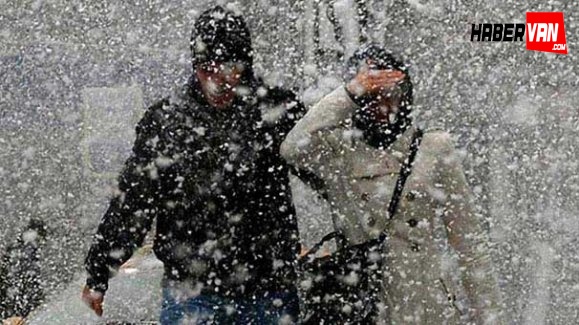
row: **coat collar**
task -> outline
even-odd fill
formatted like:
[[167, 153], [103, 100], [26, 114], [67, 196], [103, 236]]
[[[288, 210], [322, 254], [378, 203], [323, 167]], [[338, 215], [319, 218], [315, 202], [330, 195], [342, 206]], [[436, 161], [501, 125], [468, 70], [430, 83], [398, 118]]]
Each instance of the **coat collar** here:
[[416, 126], [412, 125], [406, 129], [399, 137], [386, 151], [390, 153], [391, 155], [395, 157], [401, 162], [405, 160], [408, 155], [409, 148], [412, 140], [413, 135], [416, 130]]
[[399, 138], [386, 149], [378, 149], [363, 142], [358, 143], [356, 150], [362, 150], [352, 157], [351, 166], [351, 175], [353, 178], [372, 179], [382, 176], [396, 174], [399, 172], [404, 160], [408, 157], [409, 147], [411, 143], [413, 135], [416, 129], [414, 126], [409, 126], [399, 137]]

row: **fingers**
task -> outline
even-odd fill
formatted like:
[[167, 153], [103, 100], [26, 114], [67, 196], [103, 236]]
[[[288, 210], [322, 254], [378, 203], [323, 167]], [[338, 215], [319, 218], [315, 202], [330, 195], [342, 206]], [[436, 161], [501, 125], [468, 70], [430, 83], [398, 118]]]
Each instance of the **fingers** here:
[[398, 78], [384, 77], [386, 78], [381, 78], [373, 79], [369, 80], [368, 84], [369, 88], [376, 89], [389, 88], [396, 85], [401, 82], [404, 78]]
[[367, 80], [375, 84], [386, 83], [390, 84], [394, 84], [403, 80], [405, 76], [406, 75], [402, 72], [398, 71], [387, 71], [381, 70], [383, 71], [378, 71], [375, 73], [369, 74]]
[[406, 76], [403, 72], [396, 70], [370, 70], [366, 71], [361, 71], [356, 78], [357, 82], [364, 87], [366, 91], [371, 94], [374, 94], [384, 89], [390, 88], [401, 82]]
[[371, 77], [386, 77], [397, 78], [401, 77], [402, 79], [405, 75], [404, 72], [397, 70], [370, 70], [366, 73]]
[[84, 287], [81, 296], [81, 298], [84, 303], [90, 307], [91, 307], [90, 289], [88, 287]]
[[401, 80], [399, 79], [393, 79], [389, 78], [387, 79], [383, 79], [373, 80], [368, 83], [366, 88], [368, 89], [370, 93], [375, 94], [376, 94], [384, 90], [387, 90], [392, 88], [399, 84]]
[[394, 87], [403, 80], [407, 76], [404, 72], [397, 70], [370, 70], [366, 67], [362, 67], [354, 79], [348, 83], [347, 88], [349, 92], [358, 96], [361, 96], [365, 94], [372, 95], [376, 95], [382, 91], [390, 89]]
[[97, 291], [90, 290], [88, 287], [85, 287], [82, 292], [82, 301], [90, 308], [94, 311], [97, 316], [102, 316], [103, 312], [102, 304], [104, 299], [104, 298], [103, 294]]
[[94, 301], [91, 308], [93, 309], [97, 316], [101, 317], [103, 313], [102, 304], [102, 300], [98, 301]]

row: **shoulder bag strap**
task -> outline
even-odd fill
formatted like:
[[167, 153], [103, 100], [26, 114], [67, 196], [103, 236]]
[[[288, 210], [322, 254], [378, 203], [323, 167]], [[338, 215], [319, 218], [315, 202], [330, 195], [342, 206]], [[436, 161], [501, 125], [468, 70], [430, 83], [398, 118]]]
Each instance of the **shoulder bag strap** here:
[[[413, 135], [409, 150], [409, 155], [402, 165], [388, 208], [388, 219], [391, 220], [395, 215], [406, 181], [411, 173], [413, 165], [423, 137], [423, 132], [421, 129], [417, 129]], [[336, 238], [340, 239], [343, 244], [347, 241], [345, 237], [339, 230], [326, 235], [315, 245], [308, 252], [304, 257], [308, 257], [316, 253], [322, 245], [326, 242]], [[384, 230], [379, 237], [373, 240], [375, 244], [379, 245], [383, 243], [387, 237], [387, 231]]]
[[[406, 182], [411, 173], [413, 165], [421, 143], [423, 136], [423, 131], [420, 129], [418, 129], [414, 132], [412, 140], [410, 145], [409, 154], [402, 166], [388, 207], [388, 220], [393, 219], [396, 213], [403, 190]], [[378, 238], [378, 243], [381, 244], [387, 237], [387, 232], [385, 229]]]

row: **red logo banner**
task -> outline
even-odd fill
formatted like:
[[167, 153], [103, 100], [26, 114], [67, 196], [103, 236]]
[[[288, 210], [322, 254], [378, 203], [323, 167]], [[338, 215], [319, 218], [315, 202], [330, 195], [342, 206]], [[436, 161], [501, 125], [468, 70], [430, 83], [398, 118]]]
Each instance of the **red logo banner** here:
[[568, 54], [568, 49], [567, 47], [563, 12], [526, 12], [526, 44], [527, 50], [539, 51], [563, 54]]

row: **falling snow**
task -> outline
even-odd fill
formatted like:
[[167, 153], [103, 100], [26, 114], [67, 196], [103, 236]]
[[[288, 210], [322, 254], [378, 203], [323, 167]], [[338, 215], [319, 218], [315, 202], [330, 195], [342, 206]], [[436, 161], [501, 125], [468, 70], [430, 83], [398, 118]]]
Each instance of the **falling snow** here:
[[[443, 161], [462, 164], [472, 197], [446, 193], [439, 185], [423, 189], [425, 194], [440, 202], [470, 200], [487, 236], [500, 293], [504, 324], [576, 324], [579, 320], [579, 153], [577, 146], [579, 135], [579, 62], [576, 55], [579, 14], [579, 4], [572, 1], [490, 1], [486, 2], [417, 0], [259, 1], [155, 1], [133, 2], [0, 0], [0, 265], [0, 320], [24, 316], [30, 324], [95, 324], [102, 322], [78, 298], [86, 277], [83, 263], [99, 224], [112, 198], [125, 199], [116, 180], [136, 138], [135, 128], [147, 108], [165, 98], [177, 99], [176, 93], [191, 75], [191, 30], [199, 14], [216, 3], [245, 17], [251, 32], [255, 72], [267, 85], [293, 89], [308, 109], [344, 83], [346, 61], [362, 43], [373, 40], [407, 63], [414, 85], [414, 118], [423, 129], [444, 129], [452, 133], [459, 150]], [[110, 282], [105, 301], [105, 321], [155, 321], [159, 319], [163, 265], [151, 252], [155, 228], [148, 233], [143, 244]], [[470, 43], [470, 23], [524, 22], [526, 11], [564, 11], [569, 56], [526, 51], [524, 43]], [[329, 202], [293, 175], [290, 179], [302, 246], [310, 248], [342, 221], [330, 212], [337, 202]], [[441, 269], [457, 271], [459, 258], [441, 238], [445, 227], [420, 218], [412, 231], [425, 233], [431, 230], [443, 253]], [[225, 172], [243, 176], [252, 170], [243, 160], [246, 146], [241, 146], [233, 141], [220, 149], [231, 160], [224, 164]], [[152, 183], [182, 160], [181, 155], [160, 156], [142, 169]], [[227, 256], [217, 240], [208, 240], [198, 247], [180, 247], [174, 251], [187, 254], [194, 249], [218, 262]], [[263, 123], [275, 123], [298, 104], [292, 101], [263, 114]], [[212, 131], [209, 126], [190, 125], [190, 141], [205, 138]], [[239, 266], [232, 272], [239, 283], [249, 277], [247, 267]], [[354, 271], [341, 279], [346, 285], [355, 286], [360, 280]], [[306, 278], [295, 283], [303, 291], [309, 290], [316, 281]], [[456, 291], [456, 306], [468, 305], [467, 293]], [[343, 133], [344, 142], [353, 142], [362, 135], [350, 130]], [[175, 179], [179, 192], [193, 181], [180, 176]], [[202, 175], [199, 184], [210, 184], [223, 175]], [[163, 143], [160, 137], [150, 137], [145, 145], [154, 149]], [[120, 259], [131, 252], [120, 249], [111, 251], [109, 258]], [[297, 144], [301, 149], [312, 145], [312, 139], [305, 134]], [[192, 50], [203, 54], [207, 45], [198, 38]], [[228, 215], [231, 225], [243, 224], [242, 214]], [[375, 198], [389, 196], [390, 188], [377, 188]], [[366, 25], [358, 20], [360, 7], [368, 12]], [[139, 221], [152, 211], [145, 209], [133, 213]], [[283, 270], [285, 261], [275, 260], [271, 268]], [[205, 272], [205, 264], [191, 265], [193, 272]], [[213, 149], [200, 147], [198, 153], [210, 157]], [[345, 304], [342, 312], [350, 314], [357, 306]], [[256, 89], [259, 99], [267, 96], [266, 88]], [[216, 276], [211, 278], [218, 288], [225, 280]], [[126, 229], [133, 234], [143, 230], [141, 225]], [[335, 251], [334, 245], [327, 245], [321, 255]], [[170, 201], [165, 207], [176, 208], [183, 202]], [[214, 83], [210, 90], [218, 94], [224, 90]], [[446, 212], [441, 208], [433, 213], [442, 219]], [[275, 298], [273, 305], [282, 308], [284, 301]], [[239, 95], [249, 95], [249, 89], [238, 89]], [[276, 141], [251, 145], [267, 147]], [[290, 324], [292, 320], [285, 316], [280, 323]], [[284, 214], [287, 205], [275, 208]], [[418, 314], [408, 322], [421, 320]]]

